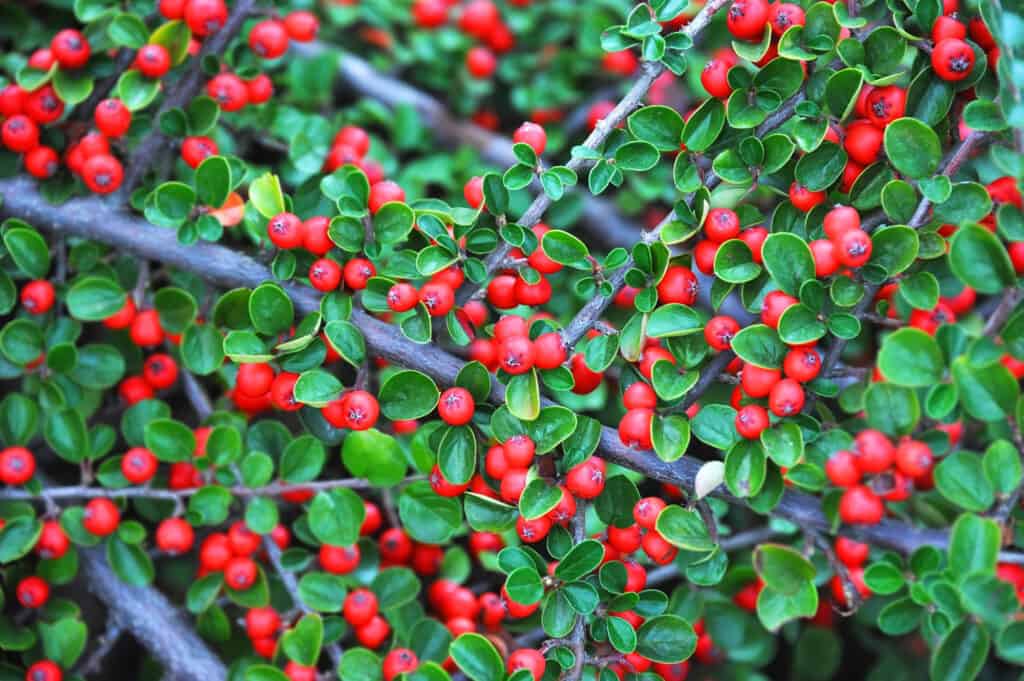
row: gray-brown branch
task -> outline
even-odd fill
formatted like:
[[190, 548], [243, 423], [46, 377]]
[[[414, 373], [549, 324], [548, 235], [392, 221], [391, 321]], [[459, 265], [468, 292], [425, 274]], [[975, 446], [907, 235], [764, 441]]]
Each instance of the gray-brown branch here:
[[[274, 278], [268, 268], [249, 257], [218, 244], [200, 243], [188, 246], [178, 243], [174, 231], [152, 226], [136, 216], [116, 210], [96, 197], [75, 198], [60, 206], [51, 205], [40, 196], [33, 181], [27, 178], [0, 180], [0, 193], [4, 198], [0, 216], [18, 218], [51, 233], [73, 235], [105, 243], [140, 257], [156, 260], [192, 273], [225, 288], [254, 287]], [[417, 344], [404, 337], [398, 329], [355, 308], [350, 319], [363, 333], [370, 354], [423, 373], [445, 386], [453, 385], [464, 362], [437, 347]], [[704, 462], [687, 455], [674, 462], [663, 462], [650, 451], [640, 451], [623, 446], [615, 429], [604, 426], [597, 452], [605, 460], [633, 469], [657, 481], [670, 483], [687, 490], [693, 490], [697, 473]], [[887, 519], [874, 526], [841, 528], [843, 534], [881, 547], [909, 553], [923, 545], [946, 546], [949, 533], [943, 530], [919, 528], [897, 520]], [[786, 490], [773, 514], [802, 526], [831, 534], [831, 525], [816, 497], [794, 490]], [[307, 313], [319, 309], [320, 296], [311, 289], [293, 282], [281, 282], [300, 312]], [[504, 387], [494, 381], [489, 400], [495, 403], [504, 402]], [[720, 487], [714, 494], [731, 503], [746, 504]], [[1009, 562], [1024, 562], [1024, 554], [1006, 553], [999, 559]]]

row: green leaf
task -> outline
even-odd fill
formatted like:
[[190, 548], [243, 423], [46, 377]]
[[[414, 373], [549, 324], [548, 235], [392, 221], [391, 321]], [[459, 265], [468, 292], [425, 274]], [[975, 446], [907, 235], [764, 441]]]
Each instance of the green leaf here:
[[506, 393], [506, 405], [513, 416], [525, 421], [535, 420], [540, 415], [540, 401], [539, 386], [536, 371], [532, 369], [528, 372], [514, 376], [508, 383]]
[[313, 407], [322, 408], [339, 397], [345, 386], [332, 374], [321, 369], [312, 369], [301, 374], [295, 384], [293, 392], [296, 401]]
[[159, 418], [149, 422], [145, 427], [144, 436], [145, 445], [160, 461], [169, 462], [191, 461], [197, 443], [192, 429], [180, 422], [169, 418]]
[[319, 614], [311, 613], [304, 616], [281, 636], [280, 643], [281, 649], [288, 658], [298, 664], [309, 667], [314, 666], [319, 658], [324, 635], [323, 622]]
[[352, 475], [365, 478], [376, 486], [385, 487], [397, 484], [404, 478], [407, 467], [405, 456], [394, 437], [373, 429], [351, 432], [346, 435], [342, 447], [342, 459], [346, 467]]
[[813, 582], [816, 572], [814, 566], [799, 552], [788, 546], [776, 544], [761, 544], [754, 550], [753, 561], [754, 568], [766, 585], [782, 594], [790, 596], [795, 595], [809, 583]]
[[422, 543], [441, 544], [446, 542], [462, 528], [461, 505], [457, 499], [442, 497], [436, 494], [427, 481], [418, 481], [407, 486], [402, 492], [398, 501], [399, 516], [406, 530], [413, 539]]
[[409, 370], [394, 372], [382, 385], [378, 395], [383, 415], [392, 420], [406, 420], [419, 419], [431, 413], [436, 406], [440, 393], [432, 379], [420, 372]]
[[277, 176], [270, 173], [266, 173], [250, 183], [249, 190], [249, 199], [253, 205], [262, 216], [269, 219], [285, 211], [286, 208], [280, 182]]
[[32, 229], [21, 227], [8, 228], [3, 234], [3, 243], [14, 262], [20, 270], [33, 279], [45, 279], [50, 268], [50, 260], [49, 249], [46, 242], [40, 234]]
[[323, 572], [310, 572], [303, 575], [298, 584], [300, 598], [309, 607], [320, 612], [337, 612], [341, 610], [347, 592], [346, 583], [343, 577]]
[[752, 324], [740, 330], [733, 339], [731, 346], [733, 351], [744, 361], [763, 368], [780, 368], [789, 348], [779, 337], [778, 332], [764, 324]]
[[725, 481], [730, 491], [739, 498], [755, 496], [760, 490], [766, 477], [766, 458], [764, 450], [759, 441], [741, 440], [728, 450], [725, 460]]
[[197, 198], [201, 204], [216, 208], [222, 207], [227, 200], [232, 188], [232, 176], [230, 164], [223, 156], [210, 156], [203, 160], [196, 170], [195, 179]]
[[123, 72], [118, 81], [116, 89], [118, 97], [130, 111], [135, 112], [146, 108], [156, 97], [160, 90], [160, 80], [145, 78], [140, 71], [132, 69]]
[[480, 634], [472, 633], [467, 633], [461, 635], [453, 641], [449, 649], [449, 653], [459, 668], [471, 681], [502, 681], [505, 677], [505, 667], [501, 657], [491, 642]]
[[518, 513], [516, 507], [501, 502], [497, 500], [470, 492], [464, 495], [464, 503], [467, 522], [471, 528], [479, 532], [504, 532], [514, 528]]
[[420, 588], [420, 582], [416, 575], [411, 569], [404, 567], [392, 567], [384, 569], [374, 577], [370, 587], [378, 599], [378, 604], [381, 611], [387, 611], [395, 609], [410, 603], [417, 598]]
[[960, 402], [968, 414], [980, 420], [992, 422], [1004, 419], [1007, 414], [1012, 414], [1019, 394], [1019, 386], [1016, 380], [1006, 367], [999, 363], [980, 368], [971, 366], [968, 356], [962, 356], [953, 361], [952, 368], [953, 379], [960, 396]]
[[121, 310], [126, 300], [126, 295], [117, 283], [108, 278], [96, 276], [87, 276], [78, 279], [73, 283], [67, 295], [66, 302], [70, 313], [74, 318], [84, 321], [101, 321]]
[[976, 573], [994, 574], [1000, 545], [1000, 528], [994, 521], [970, 514], [962, 514], [954, 523], [950, 534], [949, 555], [949, 563], [954, 575], [961, 577]]
[[586, 245], [577, 237], [567, 232], [559, 230], [551, 230], [543, 235], [540, 246], [544, 254], [550, 259], [567, 266], [577, 266], [589, 270], [589, 265], [587, 261], [589, 250]]
[[935, 484], [940, 494], [951, 502], [969, 511], [981, 512], [989, 508], [995, 500], [995, 491], [990, 481], [984, 473], [978, 454], [966, 451], [957, 451], [942, 459], [934, 470]]
[[365, 509], [361, 498], [352, 489], [342, 488], [318, 492], [310, 504], [308, 518], [309, 528], [313, 535], [320, 542], [334, 546], [345, 547], [355, 544], [359, 537], [359, 530], [365, 516]]
[[614, 155], [615, 161], [620, 169], [630, 171], [644, 171], [649, 170], [657, 164], [660, 158], [660, 153], [654, 145], [646, 141], [636, 140], [627, 143], [617, 148]]
[[699, 515], [696, 511], [687, 509], [677, 505], [669, 505], [659, 514], [656, 524], [657, 531], [670, 543], [684, 550], [700, 553], [708, 553], [716, 549], [716, 545], [711, 539], [707, 529]]
[[906, 117], [893, 121], [886, 126], [884, 134], [884, 146], [886, 155], [893, 167], [901, 174], [912, 179], [918, 179], [933, 175], [937, 170], [941, 160], [942, 148], [937, 134], [932, 128], [915, 118]]
[[677, 151], [684, 126], [683, 120], [677, 111], [667, 106], [656, 105], [644, 107], [631, 114], [627, 120], [628, 129], [636, 138], [651, 143], [660, 151]]
[[70, 617], [65, 617], [51, 624], [40, 620], [38, 624], [44, 657], [66, 669], [72, 668], [83, 652], [88, 638], [88, 630], [86, 624], [80, 620]]
[[797, 296], [803, 283], [815, 278], [814, 260], [809, 248], [804, 240], [794, 234], [786, 233], [773, 233], [768, 236], [762, 247], [762, 256], [765, 267], [779, 288], [790, 295]]
[[203, 376], [212, 374], [222, 366], [225, 357], [223, 340], [221, 334], [212, 324], [190, 324], [184, 331], [181, 344], [181, 354], [186, 368], [192, 373]]
[[1005, 288], [1014, 284], [1016, 277], [1012, 264], [1006, 251], [996, 236], [981, 226], [974, 224], [968, 224], [960, 227], [953, 236], [950, 247], [949, 260], [950, 268], [959, 279], [979, 292], [991, 294], [998, 293]]
[[804, 155], [796, 164], [795, 175], [797, 182], [812, 191], [822, 191], [828, 188], [840, 178], [847, 163], [847, 155], [843, 148], [831, 142], [825, 141], [812, 151]]
[[32, 516], [18, 516], [8, 521], [0, 531], [0, 564], [7, 564], [19, 559], [28, 554], [36, 544], [42, 531], [42, 523]]
[[932, 656], [930, 667], [930, 677], [932, 681], [971, 681], [977, 677], [985, 663], [990, 648], [990, 637], [986, 628], [968, 619], [960, 623], [946, 634], [939, 643]]
[[869, 425], [891, 436], [906, 435], [913, 431], [920, 417], [920, 406], [916, 393], [907, 388], [886, 383], [871, 383], [864, 395], [864, 408], [868, 418]]
[[567, 555], [561, 560], [556, 568], [555, 576], [563, 581], [570, 582], [583, 578], [598, 568], [604, 557], [604, 549], [600, 543], [592, 539], [588, 539], [573, 547]]
[[107, 560], [115, 573], [121, 580], [133, 586], [141, 587], [152, 583], [155, 573], [154, 567], [148, 554], [138, 545], [125, 543], [116, 534], [110, 536], [107, 541], [106, 554]]
[[248, 303], [249, 312], [252, 323], [257, 332], [267, 335], [275, 335], [286, 331], [291, 327], [294, 317], [294, 307], [290, 298], [278, 284], [271, 282], [262, 284], [252, 291]]
[[661, 615], [645, 620], [637, 631], [637, 644], [636, 651], [645, 658], [657, 663], [674, 664], [688, 659], [696, 649], [697, 637], [691, 625], [685, 620], [675, 615]]
[[879, 368], [887, 380], [899, 385], [910, 387], [928, 387], [941, 381], [944, 368], [943, 357], [939, 346], [934, 337], [918, 329], [909, 327], [900, 329], [886, 337], [879, 352], [878, 361]]
[[691, 335], [702, 331], [705, 319], [699, 312], [688, 306], [678, 303], [671, 303], [657, 307], [650, 315], [647, 322], [647, 335], [653, 338], [674, 337]]
[[407, 204], [400, 202], [390, 202], [383, 205], [373, 217], [373, 227], [375, 238], [381, 244], [396, 245], [404, 241], [413, 227], [414, 221], [414, 214], [412, 210]]
[[123, 12], [116, 15], [107, 28], [107, 33], [112, 42], [117, 45], [134, 49], [139, 49], [148, 43], [149, 32], [141, 18], [131, 13]]

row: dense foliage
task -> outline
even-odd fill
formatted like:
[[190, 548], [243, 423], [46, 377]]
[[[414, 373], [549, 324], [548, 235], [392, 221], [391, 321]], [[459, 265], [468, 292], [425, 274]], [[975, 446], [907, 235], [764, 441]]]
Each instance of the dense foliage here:
[[264, 681], [489, 681], [884, 678], [947, 681], [1017, 678], [1024, 663], [1024, 435], [1024, 289], [1024, 132], [1024, 11], [1000, 0], [703, 0], [44, 0], [0, 4], [0, 651], [0, 681], [111, 678]]

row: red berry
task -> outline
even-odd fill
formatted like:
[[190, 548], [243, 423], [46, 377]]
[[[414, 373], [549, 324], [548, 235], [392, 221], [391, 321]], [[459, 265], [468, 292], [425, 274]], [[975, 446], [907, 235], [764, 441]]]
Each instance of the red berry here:
[[858, 468], [862, 473], [871, 474], [883, 473], [889, 469], [895, 461], [896, 451], [889, 439], [881, 432], [871, 429], [859, 432], [855, 438], [855, 447], [854, 451]]
[[618, 428], [620, 440], [625, 446], [642, 450], [652, 449], [651, 428], [654, 412], [650, 409], [642, 408], [628, 410], [620, 421]]
[[798, 4], [787, 2], [776, 2], [770, 6], [768, 16], [768, 21], [771, 25], [772, 31], [776, 36], [781, 36], [790, 26], [803, 26], [806, 22], [805, 13], [802, 7]]
[[729, 71], [733, 65], [723, 59], [715, 58], [710, 60], [705, 64], [700, 77], [701, 83], [710, 96], [725, 100], [732, 92], [732, 87], [729, 85], [727, 77]]
[[304, 238], [302, 221], [295, 215], [291, 213], [281, 213], [268, 220], [267, 232], [270, 239], [278, 248], [287, 249], [297, 248], [302, 245]]
[[9, 117], [23, 113], [26, 99], [26, 91], [16, 84], [12, 83], [0, 89], [0, 116]]
[[813, 380], [821, 370], [821, 361], [816, 350], [812, 348], [793, 348], [787, 354], [784, 360], [783, 367], [786, 376], [802, 383]]
[[867, 120], [856, 120], [847, 126], [846, 137], [843, 144], [851, 160], [862, 165], [869, 165], [877, 160], [882, 149], [884, 140], [884, 132]]
[[11, 117], [4, 121], [0, 133], [0, 138], [5, 146], [10, 150], [17, 153], [26, 153], [39, 145], [39, 130], [37, 124], [27, 116], [19, 114]]
[[521, 669], [525, 669], [529, 671], [534, 681], [540, 681], [545, 671], [546, 665], [546, 661], [542, 653], [538, 650], [530, 648], [522, 648], [512, 652], [508, 657], [507, 666], [507, 671], [509, 675]]
[[756, 439], [760, 436], [761, 432], [769, 427], [769, 419], [767, 411], [763, 407], [754, 404], [744, 406], [738, 410], [735, 419], [735, 425], [738, 433], [743, 437], [749, 439]]
[[358, 431], [367, 430], [375, 425], [379, 417], [380, 409], [376, 397], [364, 390], [353, 390], [344, 396], [344, 402], [345, 416], [348, 428]]
[[507, 440], [502, 446], [504, 458], [508, 466], [512, 468], [526, 469], [533, 463], [535, 452], [535, 444], [531, 438], [527, 435], [515, 435]]
[[453, 387], [442, 393], [438, 403], [438, 415], [449, 425], [458, 426], [463, 425], [471, 421], [475, 410], [475, 401], [467, 389], [459, 387]]
[[803, 212], [808, 212], [825, 201], [827, 197], [826, 191], [812, 191], [801, 185], [795, 182], [790, 186], [789, 193], [790, 200], [794, 207]]
[[869, 488], [863, 485], [857, 485], [846, 489], [842, 496], [839, 505], [839, 514], [842, 522], [850, 524], [864, 524], [871, 525], [879, 523], [884, 514], [884, 505], [881, 499]]
[[101, 133], [108, 137], [117, 138], [123, 136], [130, 127], [132, 119], [131, 113], [124, 103], [117, 99], [105, 99], [98, 104], [94, 112], [95, 122]]
[[824, 278], [832, 275], [839, 269], [840, 264], [836, 257], [836, 247], [834, 242], [824, 239], [819, 239], [811, 241], [808, 245], [811, 251], [815, 266], [815, 276], [819, 278]]
[[322, 544], [319, 550], [319, 561], [324, 570], [330, 573], [343, 575], [351, 573], [358, 567], [361, 557], [358, 545], [343, 547]]
[[346, 620], [351, 626], [356, 628], [364, 626], [378, 614], [378, 602], [374, 593], [366, 588], [358, 588], [349, 593], [344, 601], [343, 614]]
[[141, 347], [152, 347], [164, 342], [165, 334], [156, 310], [152, 309], [138, 312], [131, 323], [130, 334], [131, 339], [134, 344]]
[[833, 241], [838, 240], [845, 232], [853, 230], [859, 230], [861, 225], [860, 214], [854, 207], [838, 205], [826, 213], [823, 222], [823, 228], [827, 238]]
[[276, 610], [269, 606], [264, 607], [258, 607], [249, 609], [246, 614], [246, 631], [250, 639], [261, 639], [270, 638], [276, 635], [281, 626], [281, 620]]
[[486, 48], [477, 46], [472, 48], [467, 52], [466, 59], [466, 65], [469, 72], [474, 78], [483, 79], [489, 78], [493, 74], [497, 67], [497, 60], [493, 53]]
[[413, 18], [417, 26], [427, 29], [437, 28], [447, 23], [448, 19], [448, 4], [446, 0], [415, 0], [412, 9]]
[[525, 143], [532, 148], [538, 156], [543, 154], [547, 141], [545, 129], [537, 124], [529, 121], [524, 123], [513, 133], [513, 143]]
[[659, 302], [664, 303], [679, 303], [690, 306], [696, 302], [699, 289], [699, 284], [696, 276], [688, 267], [678, 265], [668, 267], [657, 287]]
[[638, 500], [633, 507], [632, 514], [634, 519], [639, 527], [648, 530], [654, 530], [656, 526], [656, 522], [658, 517], [667, 504], [661, 498], [655, 497], [646, 497]]
[[386, 179], [371, 186], [369, 197], [369, 208], [372, 213], [376, 214], [385, 203], [394, 202], [405, 202], [405, 191], [396, 183]]
[[152, 479], [158, 469], [158, 461], [152, 452], [142, 447], [134, 447], [126, 452], [121, 461], [121, 467], [122, 473], [127, 480], [133, 484], [139, 485], [147, 482]]
[[37, 315], [44, 314], [52, 308], [55, 301], [55, 293], [54, 288], [51, 282], [44, 279], [29, 281], [22, 289], [20, 299], [23, 306], [30, 314]]
[[336, 262], [327, 258], [322, 258], [313, 262], [309, 271], [309, 279], [314, 288], [320, 291], [327, 292], [337, 289], [342, 279], [342, 267]]
[[973, 48], [966, 42], [958, 38], [946, 38], [934, 45], [931, 57], [932, 68], [942, 80], [954, 82], [963, 80], [969, 76], [973, 68], [975, 59]]
[[514, 375], [525, 373], [533, 367], [535, 359], [535, 351], [533, 343], [527, 338], [523, 336], [515, 336], [502, 340], [498, 346], [498, 358], [501, 368], [507, 373]]
[[[41, 533], [35, 547], [37, 554], [43, 559], [58, 559], [64, 556], [70, 547], [70, 540], [57, 520], [45, 520], [43, 524]], [[0, 469], [2, 469], [2, 454], [0, 454]]]
[[729, 32], [735, 37], [742, 40], [759, 40], [763, 34], [769, 15], [769, 6], [767, 0], [734, 0], [727, 14], [726, 22]]
[[188, 166], [194, 169], [198, 167], [207, 157], [217, 155], [219, 150], [216, 144], [211, 138], [205, 137], [186, 137], [182, 144], [181, 153], [182, 158]]
[[194, 36], [201, 38], [219, 31], [227, 21], [228, 13], [224, 0], [188, 0], [184, 12], [184, 18]]
[[133, 65], [145, 76], [149, 78], [161, 78], [168, 72], [171, 67], [171, 58], [169, 52], [163, 45], [155, 44], [147, 44], [138, 50]]
[[848, 267], [857, 268], [867, 263], [870, 258], [872, 250], [872, 243], [869, 233], [859, 229], [850, 229], [840, 235], [836, 242], [835, 256], [840, 263]]
[[50, 50], [62, 69], [77, 69], [83, 67], [88, 61], [91, 54], [91, 49], [89, 43], [80, 31], [73, 29], [64, 29], [57, 33], [51, 41]]
[[248, 41], [251, 49], [259, 56], [264, 59], [275, 59], [283, 55], [288, 50], [289, 38], [288, 32], [283, 22], [275, 19], [266, 19], [255, 24], [250, 32]]
[[288, 661], [284, 668], [284, 675], [291, 681], [316, 681], [317, 675], [317, 668], [314, 666], [305, 666], [293, 661]]
[[429, 483], [434, 492], [440, 496], [445, 497], [455, 497], [459, 496], [469, 488], [469, 482], [461, 484], [456, 484], [451, 482], [446, 479], [436, 463], [429, 476]]
[[16, 596], [19, 603], [26, 608], [35, 609], [43, 607], [49, 599], [50, 591], [49, 583], [37, 576], [29, 576], [24, 578], [17, 584], [16, 591]]
[[849, 567], [860, 567], [867, 559], [870, 552], [870, 545], [856, 541], [842, 536], [836, 537], [835, 548], [836, 554], [840, 561]]
[[155, 536], [157, 547], [163, 552], [176, 555], [184, 554], [192, 550], [194, 542], [194, 530], [188, 522], [181, 518], [167, 518], [158, 525]]
[[517, 534], [522, 541], [526, 543], [536, 543], [545, 539], [549, 533], [552, 526], [552, 522], [548, 516], [542, 516], [532, 520], [528, 520], [522, 516], [518, 516], [516, 524]]
[[419, 300], [426, 306], [428, 311], [431, 316], [438, 317], [446, 315], [454, 306], [455, 302], [455, 293], [451, 286], [446, 283], [440, 282], [430, 282], [424, 284], [419, 293]]
[[799, 302], [797, 299], [780, 291], [772, 291], [765, 296], [762, 309], [761, 316], [762, 322], [771, 327], [776, 329], [780, 317], [789, 307]]
[[738, 215], [733, 210], [726, 208], [714, 208], [708, 213], [704, 223], [704, 231], [708, 239], [718, 243], [737, 237], [740, 232], [740, 224]]
[[905, 438], [896, 448], [895, 461], [897, 467], [903, 474], [913, 478], [917, 478], [928, 474], [932, 469], [934, 461], [930, 448], [925, 443]]
[[663, 538], [660, 534], [650, 529], [642, 538], [642, 547], [646, 555], [655, 563], [659, 565], [666, 565], [674, 560], [678, 553], [678, 549]]
[[733, 338], [740, 330], [740, 324], [730, 316], [720, 315], [710, 319], [704, 329], [704, 336], [707, 343], [713, 348], [720, 351], [729, 349]]
[[143, 378], [156, 390], [166, 389], [174, 385], [178, 376], [178, 366], [175, 360], [169, 355], [162, 353], [158, 353], [148, 357], [143, 366]]
[[62, 681], [63, 677], [63, 673], [60, 667], [54, 662], [47, 660], [42, 660], [31, 665], [28, 669], [25, 677], [26, 681]]
[[534, 364], [538, 369], [553, 369], [562, 365], [566, 360], [567, 355], [566, 348], [560, 335], [556, 332], [548, 332], [539, 336], [533, 343], [535, 359]]
[[866, 99], [866, 118], [878, 127], [883, 128], [892, 121], [903, 116], [905, 111], [906, 97], [906, 90], [895, 85], [891, 85], [874, 89]]
[[284, 17], [284, 25], [290, 38], [298, 42], [309, 42], [315, 39], [319, 28], [319, 22], [316, 16], [312, 12], [306, 11], [293, 11]]
[[285, 411], [297, 411], [302, 408], [302, 403], [295, 401], [294, 391], [294, 387], [298, 379], [298, 375], [294, 373], [282, 371], [274, 378], [270, 389], [271, 403], [276, 408]]
[[769, 406], [773, 414], [780, 417], [792, 416], [798, 414], [803, 408], [805, 401], [804, 390], [798, 382], [792, 379], [784, 379], [779, 381], [773, 386], [769, 395]]
[[383, 660], [382, 670], [384, 681], [391, 681], [400, 674], [413, 671], [418, 667], [419, 663], [417, 656], [414, 652], [406, 648], [396, 648], [388, 653]]
[[479, 39], [483, 39], [494, 31], [501, 22], [501, 17], [498, 9], [491, 0], [471, 0], [463, 8], [459, 20], [459, 27], [468, 34]]
[[654, 390], [646, 383], [642, 381], [635, 381], [623, 392], [623, 403], [627, 410], [638, 409], [654, 409], [657, 405], [657, 396]]
[[245, 83], [236, 75], [229, 73], [223, 73], [216, 76], [207, 83], [206, 91], [209, 96], [216, 101], [222, 110], [229, 112], [239, 111], [248, 104], [248, 89]]
[[600, 495], [604, 488], [605, 482], [605, 462], [601, 458], [592, 457], [570, 469], [566, 475], [565, 483], [567, 488], [574, 496], [584, 499], [593, 499]]
[[120, 519], [120, 512], [116, 505], [110, 500], [105, 498], [96, 498], [91, 500], [86, 504], [83, 516], [82, 525], [90, 533], [99, 536], [106, 536], [113, 533], [117, 529]]

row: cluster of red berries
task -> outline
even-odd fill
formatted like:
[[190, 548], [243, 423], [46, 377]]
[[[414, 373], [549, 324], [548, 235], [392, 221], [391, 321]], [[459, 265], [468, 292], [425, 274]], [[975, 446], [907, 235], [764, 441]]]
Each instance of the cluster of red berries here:
[[853, 450], [838, 450], [831, 455], [825, 464], [825, 473], [831, 483], [844, 489], [839, 505], [839, 516], [844, 523], [873, 525], [879, 523], [885, 514], [884, 501], [905, 501], [915, 489], [931, 489], [934, 484], [933, 479], [934, 457], [927, 443], [904, 437], [895, 446], [881, 431], [866, 429], [855, 436]]
[[[261, 73], [250, 79], [244, 80], [234, 73], [224, 72], [213, 77], [206, 85], [206, 92], [209, 97], [216, 101], [222, 110], [228, 112], [236, 112], [250, 105], [254, 106], [263, 104], [271, 99], [274, 91], [273, 82], [267, 74]], [[186, 157], [186, 161], [191, 167], [191, 163]], [[195, 158], [192, 152], [188, 156]], [[209, 139], [200, 137], [195, 139]], [[183, 159], [185, 154], [183, 146]]]
[[263, 59], [271, 60], [283, 56], [288, 49], [290, 40], [298, 42], [310, 42], [315, 39], [319, 28], [319, 23], [315, 15], [307, 11], [294, 11], [286, 15], [283, 19], [269, 18], [256, 23], [249, 33], [248, 42], [253, 52]]
[[[466, 54], [466, 65], [469, 72], [473, 77], [482, 79], [489, 78], [497, 68], [497, 56], [510, 51], [515, 45], [515, 37], [502, 19], [499, 8], [490, 0], [471, 0], [462, 6], [458, 19], [458, 26], [463, 32], [485, 44], [472, 47]], [[438, 28], [448, 23], [451, 10], [458, 4], [458, 0], [415, 0], [412, 7], [412, 16], [417, 26], [430, 30]], [[530, 0], [516, 0], [513, 4], [525, 6]]]
[[158, 0], [158, 11], [167, 20], [182, 20], [186, 22], [193, 36], [204, 38], [217, 32], [224, 26], [228, 18], [228, 10], [224, 0]]
[[[225, 586], [237, 591], [244, 591], [253, 586], [259, 577], [259, 568], [255, 558], [262, 545], [262, 539], [259, 535], [251, 531], [243, 521], [237, 521], [231, 525], [227, 532], [216, 532], [209, 535], [200, 543], [198, 578], [211, 573], [223, 573]], [[284, 536], [270, 536], [282, 548], [286, 548], [290, 542], [290, 535], [283, 526], [279, 526], [284, 532]], [[177, 547], [172, 545], [173, 550], [177, 552]]]
[[[754, 262], [758, 263], [762, 261], [761, 252], [763, 243], [768, 235], [768, 230], [761, 225], [742, 229], [738, 214], [730, 208], [714, 208], [707, 213], [703, 228], [704, 237], [694, 248], [694, 263], [701, 272], [710, 276], [714, 274], [714, 262], [719, 247], [724, 242], [733, 239], [739, 239], [745, 243], [751, 251]], [[696, 299], [696, 285], [685, 281], [685, 285], [694, 287], [693, 296], [689, 301], [668, 301], [692, 304]], [[664, 302], [661, 293], [661, 287], [659, 284], [659, 300]], [[676, 282], [675, 289], [680, 286]]]

